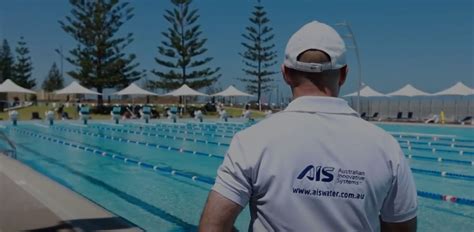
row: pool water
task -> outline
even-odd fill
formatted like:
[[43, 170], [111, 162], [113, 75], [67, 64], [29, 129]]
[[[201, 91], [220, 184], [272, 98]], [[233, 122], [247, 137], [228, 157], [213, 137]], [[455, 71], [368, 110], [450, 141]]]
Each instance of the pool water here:
[[[16, 127], [8, 125], [2, 129], [17, 146], [17, 159], [43, 174], [146, 230], [153, 231], [191, 231], [197, 228], [200, 215], [218, 168], [234, 133], [248, 126], [244, 123], [223, 123], [211, 122], [202, 124], [191, 122], [173, 124], [163, 121], [156, 121], [148, 125], [134, 120], [118, 126], [104, 120], [84, 126], [77, 122], [59, 122], [50, 127], [40, 122], [22, 122]], [[409, 161], [414, 174], [419, 196], [419, 231], [472, 231], [474, 227], [474, 187], [474, 128], [379, 124], [382, 128], [391, 133], [400, 143]], [[239, 217], [236, 223], [237, 228], [243, 231], [248, 229], [249, 213], [247, 208]]]

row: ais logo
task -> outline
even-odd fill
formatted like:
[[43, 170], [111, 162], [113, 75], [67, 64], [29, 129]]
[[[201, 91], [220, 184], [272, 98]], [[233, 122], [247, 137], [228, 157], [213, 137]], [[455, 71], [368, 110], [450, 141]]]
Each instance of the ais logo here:
[[298, 176], [297, 179], [301, 180], [305, 177], [310, 180], [313, 181], [331, 182], [332, 181], [334, 177], [333, 172], [335, 168], [333, 167], [326, 167], [309, 165], [303, 170], [301, 172]]

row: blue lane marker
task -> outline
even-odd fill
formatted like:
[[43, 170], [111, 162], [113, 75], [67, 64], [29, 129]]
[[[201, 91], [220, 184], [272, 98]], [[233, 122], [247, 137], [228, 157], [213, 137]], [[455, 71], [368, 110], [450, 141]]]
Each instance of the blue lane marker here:
[[456, 179], [465, 180], [474, 181], [474, 176], [467, 175], [454, 173], [447, 172], [443, 171], [439, 171], [427, 170], [415, 168], [411, 168], [412, 172], [414, 173], [431, 175], [436, 176], [446, 177]]
[[436, 148], [424, 147], [408, 146], [404, 143], [400, 144], [400, 146], [401, 148], [411, 150], [430, 151], [434, 153], [439, 152], [454, 153], [462, 155], [474, 155], [474, 152], [470, 151], [461, 150], [451, 149], [444, 149]]
[[[210, 177], [194, 175], [188, 172], [178, 171], [171, 168], [164, 168], [152, 165], [147, 163], [126, 158], [122, 156], [110, 153], [102, 152], [98, 150], [94, 149], [96, 151], [91, 154], [100, 154], [104, 156], [112, 157], [112, 159], [116, 159], [124, 161], [127, 163], [131, 163], [138, 164], [138, 166], [149, 169], [162, 172], [169, 174], [191, 179], [192, 181], [196, 181], [212, 185], [215, 181], [215, 179]], [[450, 195], [443, 195], [441, 194], [422, 191], [417, 191], [418, 196], [437, 200], [450, 202], [470, 206], [474, 206], [474, 200], [470, 199], [457, 197]], [[24, 130], [15, 128], [13, 129], [23, 134], [34, 136], [38, 136], [37, 134]], [[49, 141], [49, 137], [43, 136], [39, 136], [42, 138]], [[58, 144], [60, 140], [56, 140]], [[72, 147], [75, 144], [71, 144]]]
[[[167, 174], [175, 175], [186, 178], [190, 179], [193, 181], [197, 181], [202, 182], [208, 184], [214, 184], [214, 178], [204, 176], [200, 176], [187, 172], [178, 170], [168, 167], [161, 167], [154, 165], [141, 161], [139, 161], [116, 154], [109, 152], [101, 151], [101, 150], [88, 147], [87, 148], [81, 145], [72, 144], [68, 145], [63, 141], [62, 145], [64, 145], [87, 151], [102, 157], [106, 157], [123, 162], [130, 164], [135, 164], [140, 167], [157, 171]], [[11, 128], [21, 134], [36, 137], [52, 142], [52, 138], [48, 136], [43, 136], [38, 134], [38, 133], [27, 130], [15, 128]], [[59, 139], [55, 139], [56, 141], [55, 143], [61, 144]], [[81, 149], [80, 147], [85, 148]]]
[[406, 157], [410, 159], [414, 159], [431, 161], [436, 162], [442, 162], [458, 164], [474, 166], [474, 161], [457, 160], [453, 159], [448, 159], [440, 157], [432, 157], [413, 155], [409, 154], [405, 154]]
[[[130, 131], [132, 130], [123, 129], [109, 128], [107, 127], [93, 126], [93, 128], [108, 130], [126, 133], [146, 135], [165, 138], [170, 138], [171, 136], [167, 135], [162, 135], [144, 132]], [[433, 150], [433, 148], [429, 148], [417, 147], [410, 146], [410, 149], [418, 150], [433, 151], [443, 152], [456, 153], [464, 154], [469, 155], [474, 155], [474, 152], [456, 150], [438, 149]], [[220, 143], [211, 141], [194, 139], [182, 137], [172, 136], [173, 140], [174, 139], [179, 139], [192, 142], [202, 143], [215, 145], [220, 146], [229, 146], [229, 144], [225, 143]], [[401, 147], [403, 148], [407, 148], [409, 147], [403, 146]], [[178, 127], [186, 127], [184, 126], [175, 126]], [[199, 133], [194, 133], [197, 134]]]
[[[213, 185], [216, 179], [210, 177], [193, 175], [193, 174], [187, 172], [175, 170], [171, 168], [167, 167], [163, 168], [163, 167], [154, 166], [150, 164], [140, 161], [133, 160], [116, 154], [110, 153], [96, 149], [91, 148], [89, 149], [84, 149], [87, 151], [94, 151], [90, 153], [106, 157], [110, 157], [113, 159], [118, 159], [124, 161], [128, 163], [138, 164], [138, 166], [156, 171], [164, 172], [164, 173], [178, 176], [190, 179], [193, 181], [197, 181], [208, 184]], [[474, 200], [470, 199], [457, 197], [450, 195], [445, 195], [423, 191], [417, 191], [417, 195], [424, 198], [428, 198], [438, 200], [471, 206], [474, 206]], [[51, 137], [43, 136], [33, 132], [26, 130], [15, 128], [11, 128], [14, 130], [22, 134], [41, 138], [48, 141], [52, 141]], [[80, 145], [70, 144], [69, 146], [78, 148]], [[428, 173], [436, 173], [436, 171], [432, 171], [428, 170]], [[61, 144], [57, 138], [55, 143]], [[460, 175], [465, 178], [467, 175]], [[63, 145], [67, 144], [63, 140]], [[422, 172], [427, 171], [427, 170], [422, 170]], [[469, 175], [468, 178], [472, 178]], [[416, 171], [420, 171], [419, 169]]]
[[195, 151], [188, 150], [183, 148], [179, 148], [161, 145], [158, 144], [148, 143], [137, 141], [125, 139], [119, 137], [115, 137], [109, 136], [101, 137], [104, 136], [99, 134], [93, 133], [88, 133], [78, 130], [69, 129], [57, 127], [52, 127], [52, 129], [78, 134], [82, 134], [95, 137], [103, 138], [115, 141], [126, 143], [134, 143], [138, 145], [150, 147], [153, 147], [157, 149], [165, 149], [170, 151], [174, 151], [184, 153], [193, 154], [197, 155], [210, 157], [218, 159], [224, 159], [224, 156], [220, 155], [214, 155], [207, 153]]
[[234, 134], [239, 131], [233, 130], [227, 130], [217, 129], [213, 130], [209, 129], [204, 129], [190, 126], [186, 125], [179, 125], [161, 124], [155, 124], [156, 127], [167, 128], [178, 128], [190, 130], [197, 131], [214, 132], [229, 133]]
[[402, 134], [394, 132], [388, 132], [391, 133], [394, 137], [403, 138], [411, 138], [419, 140], [423, 140], [440, 141], [460, 142], [467, 143], [474, 143], [474, 140], [468, 139], [462, 139], [454, 137], [439, 136], [435, 135], [430, 136], [426, 135], [414, 135]]
[[474, 146], [471, 145], [459, 144], [455, 142], [451, 142], [445, 143], [447, 142], [428, 141], [411, 140], [403, 139], [399, 139], [397, 136], [396, 138], [399, 142], [400, 143], [415, 144], [433, 146], [442, 146], [454, 148], [468, 148], [474, 149]]
[[[214, 142], [214, 141], [196, 139], [187, 137], [183, 137], [173, 136], [155, 133], [146, 132], [142, 132], [125, 129], [96, 126], [90, 126], [93, 128], [104, 130], [106, 130], [123, 133], [133, 134], [146, 136], [151, 137], [158, 137], [167, 139], [182, 140], [197, 143], [205, 143], [220, 146], [225, 146], [227, 147], [231, 145], [227, 143]], [[64, 127], [54, 127], [57, 128], [63, 128], [64, 130]]]
[[454, 153], [469, 155], [474, 155], [474, 151], [472, 151], [461, 149], [453, 149], [459, 147], [451, 146], [452, 149], [435, 148], [434, 149], [433, 144], [427, 143], [429, 144], [425, 145], [429, 147], [420, 147], [412, 146], [412, 144], [417, 144], [413, 142], [408, 143], [404, 142], [399, 142], [401, 147], [406, 149], [421, 150], [437, 152], [441, 152]]
[[450, 202], [464, 205], [473, 206], [474, 206], [474, 200], [472, 199], [461, 198], [450, 195], [445, 195], [434, 193], [423, 191], [417, 191], [417, 195], [421, 197], [426, 198], [437, 200]]
[[[202, 136], [209, 136], [215, 138], [233, 138], [233, 135], [228, 135], [213, 133], [201, 133], [190, 131], [185, 130], [167, 129], [160, 128], [149, 125], [143, 125], [142, 129], [143, 128], [145, 128], [150, 130], [157, 131], [172, 133], [186, 134]], [[136, 128], [136, 126], [125, 124], [126, 127], [129, 127]], [[91, 126], [94, 127], [96, 126]]]

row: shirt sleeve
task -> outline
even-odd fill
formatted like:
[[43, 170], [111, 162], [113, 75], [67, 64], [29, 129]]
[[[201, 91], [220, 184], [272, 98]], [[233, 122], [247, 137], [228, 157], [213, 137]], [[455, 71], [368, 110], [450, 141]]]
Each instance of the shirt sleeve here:
[[244, 207], [246, 206], [250, 198], [251, 192], [251, 182], [249, 177], [251, 176], [251, 170], [246, 161], [244, 156], [242, 147], [239, 142], [237, 135], [235, 135], [232, 141], [223, 162], [217, 172], [216, 181], [212, 189], [228, 199]]
[[395, 175], [392, 181], [391, 187], [381, 209], [381, 217], [384, 222], [391, 222], [393, 223], [407, 221], [417, 216], [417, 193], [413, 177], [407, 161], [404, 156], [403, 152], [398, 146], [399, 160], [397, 165], [392, 168], [396, 168], [394, 172]]

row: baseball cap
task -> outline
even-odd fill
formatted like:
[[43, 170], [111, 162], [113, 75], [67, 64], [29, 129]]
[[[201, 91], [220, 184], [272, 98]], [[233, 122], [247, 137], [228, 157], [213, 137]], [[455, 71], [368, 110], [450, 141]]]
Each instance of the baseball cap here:
[[[336, 31], [331, 27], [323, 23], [317, 21], [313, 21], [305, 25], [292, 35], [287, 44], [285, 51], [285, 56], [284, 65], [289, 68], [305, 72], [310, 72], [315, 73], [322, 72], [326, 70], [333, 70], [342, 68], [346, 65], [345, 54], [346, 50], [344, 41]], [[310, 63], [298, 61], [298, 56], [307, 50], [319, 50], [327, 54], [330, 58], [330, 62], [324, 63]]]

